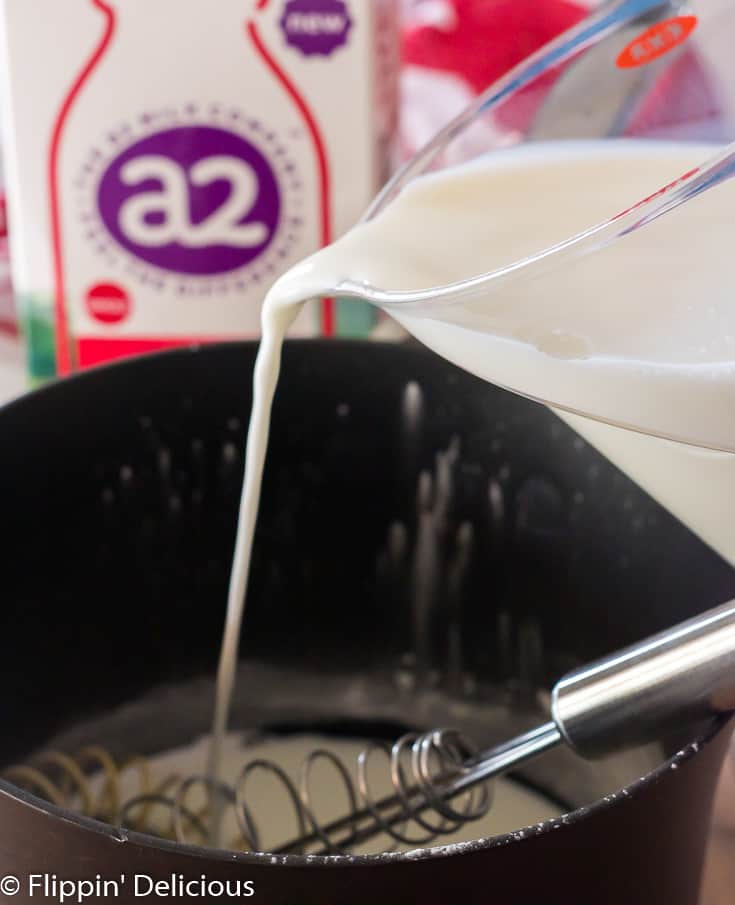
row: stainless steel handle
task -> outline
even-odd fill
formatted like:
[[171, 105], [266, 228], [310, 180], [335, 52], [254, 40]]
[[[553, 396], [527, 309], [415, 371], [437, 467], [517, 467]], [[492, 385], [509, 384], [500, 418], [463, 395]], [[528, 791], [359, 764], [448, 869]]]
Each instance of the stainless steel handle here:
[[723, 605], [651, 638], [569, 674], [558, 682], [552, 692], [552, 718], [567, 743], [585, 757], [595, 757], [622, 748], [657, 740], [670, 732], [717, 713], [735, 710], [735, 600]]

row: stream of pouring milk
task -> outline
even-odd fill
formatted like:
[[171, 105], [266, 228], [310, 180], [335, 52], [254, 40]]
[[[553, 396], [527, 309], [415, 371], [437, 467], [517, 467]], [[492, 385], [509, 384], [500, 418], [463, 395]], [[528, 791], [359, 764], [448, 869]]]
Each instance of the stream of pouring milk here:
[[[735, 184], [727, 183], [608, 248], [540, 280], [511, 283], [479, 302], [440, 307], [429, 315], [393, 308], [392, 315], [429, 348], [485, 379], [575, 410], [616, 415], [622, 423], [680, 426], [679, 436], [722, 435], [725, 447], [735, 447], [735, 306], [732, 300], [735, 260], [729, 241], [735, 207]], [[481, 274], [522, 259], [616, 214], [712, 155], [711, 146], [620, 141], [533, 147], [495, 153], [476, 162], [416, 180], [374, 221], [359, 226], [279, 279], [267, 296], [263, 312], [263, 336], [256, 365], [245, 474], [220, 666], [209, 767], [210, 777], [220, 774], [221, 749], [229, 713], [270, 418], [285, 332], [304, 301], [325, 294], [345, 278], [388, 289], [423, 289]], [[730, 514], [735, 494], [735, 457], [638, 434], [576, 416], [562, 416], [723, 556], [735, 564], [735, 543]]]

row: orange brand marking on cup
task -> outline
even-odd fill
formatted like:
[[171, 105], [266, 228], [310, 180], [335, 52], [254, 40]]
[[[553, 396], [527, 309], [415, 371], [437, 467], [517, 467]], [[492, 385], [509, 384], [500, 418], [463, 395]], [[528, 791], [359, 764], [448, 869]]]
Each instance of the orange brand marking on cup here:
[[635, 38], [619, 55], [616, 62], [619, 68], [632, 68], [647, 64], [662, 56], [681, 44], [689, 37], [694, 30], [698, 21], [697, 17], [689, 15], [671, 18], [654, 25]]

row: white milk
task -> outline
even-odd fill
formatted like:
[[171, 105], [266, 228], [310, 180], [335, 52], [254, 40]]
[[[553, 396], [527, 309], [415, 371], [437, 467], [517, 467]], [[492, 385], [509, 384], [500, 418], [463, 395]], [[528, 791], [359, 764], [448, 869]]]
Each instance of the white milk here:
[[[417, 338], [446, 358], [488, 380], [563, 407], [688, 440], [735, 449], [735, 308], [730, 297], [735, 281], [735, 257], [728, 251], [735, 198], [735, 182], [727, 183], [609, 247], [535, 281], [519, 280], [476, 302], [446, 305], [417, 314], [397, 306], [390, 311]], [[623, 209], [713, 154], [711, 146], [616, 141], [612, 142], [531, 147], [495, 154], [475, 163], [424, 178], [411, 186], [374, 222], [354, 229], [341, 241], [295, 268], [274, 287], [283, 294], [309, 291], [348, 278], [391, 290], [426, 288], [500, 268], [577, 233]], [[735, 541], [729, 529], [730, 489], [735, 490], [735, 458], [729, 454], [672, 443], [573, 416], [563, 416], [722, 555], [735, 563]]]
[[[735, 448], [735, 308], [730, 297], [735, 279], [735, 256], [728, 246], [735, 201], [735, 182], [706, 193], [683, 208], [610, 247], [536, 281], [511, 284], [479, 302], [436, 308], [429, 316], [395, 308], [390, 313], [427, 346], [482, 378], [565, 407], [690, 438], [717, 437], [723, 446]], [[429, 288], [496, 269], [541, 250], [625, 209], [711, 155], [711, 147], [617, 142], [538, 146], [490, 156], [472, 164], [423, 178], [404, 191], [383, 214], [297, 266], [274, 285], [263, 308], [263, 341], [256, 366], [255, 401], [248, 441], [247, 464], [219, 684], [215, 737], [223, 732], [229, 706], [272, 399], [277, 378], [281, 339], [299, 304], [348, 278], [395, 291]], [[735, 564], [735, 540], [731, 537], [729, 513], [735, 489], [735, 457], [647, 437], [577, 417], [568, 418], [575, 427], [725, 557]], [[217, 773], [217, 743], [209, 766]]]

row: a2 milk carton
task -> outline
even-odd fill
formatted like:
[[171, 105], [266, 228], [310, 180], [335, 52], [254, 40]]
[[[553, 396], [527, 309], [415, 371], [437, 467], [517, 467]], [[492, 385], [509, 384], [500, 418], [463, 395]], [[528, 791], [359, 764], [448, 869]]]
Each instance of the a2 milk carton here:
[[[279, 273], [346, 230], [357, 220], [387, 174], [396, 112], [396, 11], [392, 0], [2, 0], [2, 37], [6, 58], [2, 101], [14, 280], [34, 378], [65, 373], [122, 356], [177, 345], [257, 335], [263, 294]], [[359, 333], [359, 309], [339, 310], [329, 298], [304, 311], [295, 329], [300, 335]]]

